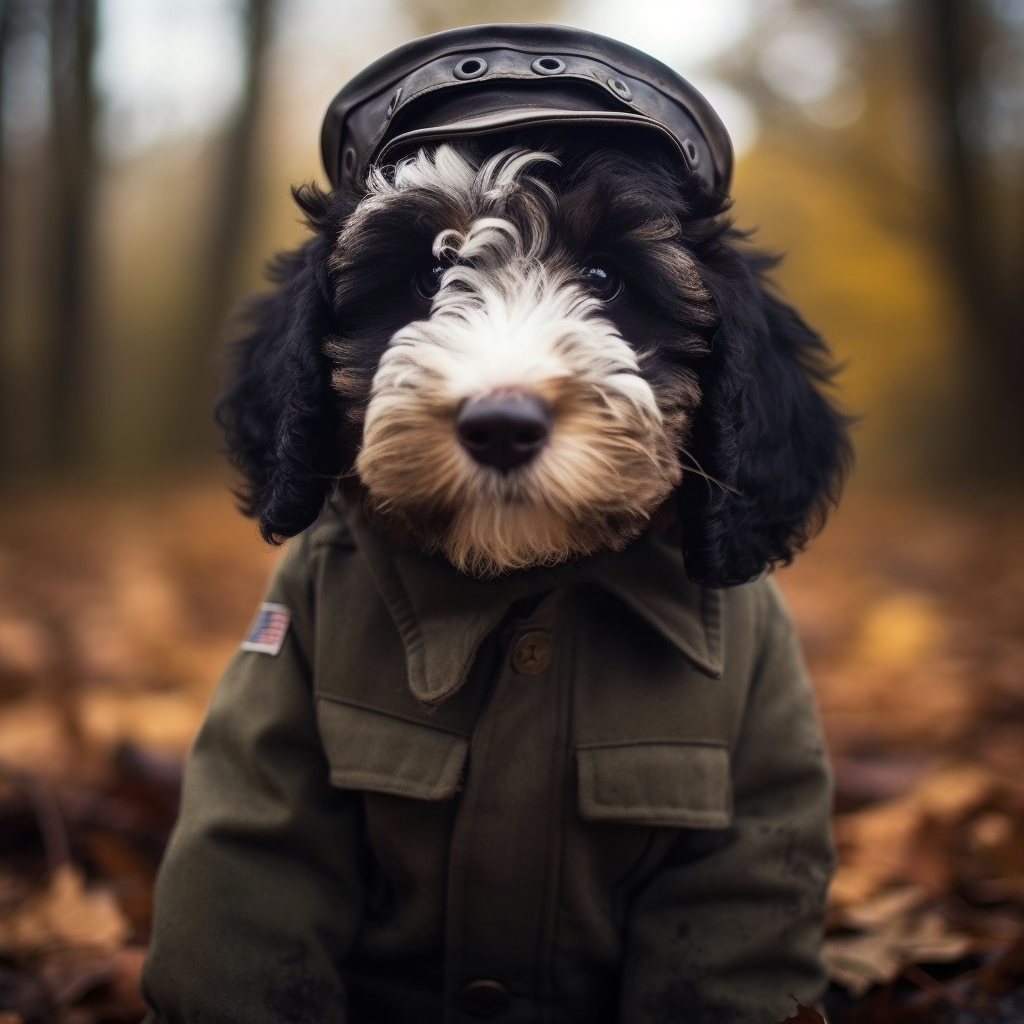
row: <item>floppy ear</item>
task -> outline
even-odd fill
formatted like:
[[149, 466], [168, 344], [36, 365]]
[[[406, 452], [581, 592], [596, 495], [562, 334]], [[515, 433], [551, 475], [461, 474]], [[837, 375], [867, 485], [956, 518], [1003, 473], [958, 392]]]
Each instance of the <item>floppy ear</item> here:
[[732, 249], [733, 264], [709, 274], [706, 282], [719, 308], [720, 326], [712, 340], [710, 354], [698, 368], [703, 395], [689, 447], [702, 470], [724, 488], [686, 471], [680, 491], [687, 570], [693, 580], [711, 586], [729, 586], [746, 582], [773, 566], [788, 563], [821, 526], [830, 507], [835, 503], [851, 458], [847, 419], [823, 394], [835, 371], [824, 343], [792, 309], [767, 292], [759, 273], [772, 261], [762, 258], [745, 259]]
[[336, 449], [336, 398], [330, 389], [330, 368], [321, 348], [334, 323], [328, 267], [331, 243], [327, 234], [318, 234], [297, 250], [277, 256], [267, 273], [277, 290], [254, 297], [242, 311], [250, 330], [233, 344], [230, 381], [214, 412], [223, 430], [231, 463], [244, 475], [238, 494], [243, 513], [257, 519], [264, 539], [276, 543], [305, 529], [319, 516], [339, 471]]

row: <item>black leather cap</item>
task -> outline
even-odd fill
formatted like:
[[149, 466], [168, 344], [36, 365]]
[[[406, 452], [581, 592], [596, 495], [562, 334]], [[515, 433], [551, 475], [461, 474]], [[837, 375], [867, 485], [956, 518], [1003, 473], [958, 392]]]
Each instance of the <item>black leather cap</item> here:
[[672, 69], [639, 50], [609, 38], [575, 28], [542, 24], [500, 24], [463, 27], [416, 39], [385, 54], [354, 77], [333, 99], [325, 116], [321, 140], [324, 165], [331, 184], [362, 183], [371, 165], [389, 162], [425, 142], [490, 134], [543, 125], [597, 125], [655, 132], [670, 145], [687, 167], [720, 191], [729, 191], [733, 157], [731, 142], [722, 121], [704, 97]]

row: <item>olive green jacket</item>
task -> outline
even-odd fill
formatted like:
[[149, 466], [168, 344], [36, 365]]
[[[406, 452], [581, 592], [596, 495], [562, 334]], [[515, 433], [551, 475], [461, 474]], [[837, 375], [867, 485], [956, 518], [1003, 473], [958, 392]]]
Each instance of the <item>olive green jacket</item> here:
[[443, 561], [389, 548], [356, 517], [333, 511], [292, 544], [271, 582], [268, 599], [289, 607], [292, 621], [279, 655], [240, 650], [219, 686], [188, 762], [181, 816], [159, 878], [155, 935], [144, 978], [150, 1022], [269, 1024], [467, 1024], [487, 1017], [504, 1024], [769, 1024], [818, 999], [824, 987], [819, 945], [831, 864], [828, 775], [814, 705], [788, 618], [770, 582], [706, 591], [686, 581], [677, 538], [649, 536], [620, 553], [482, 582], [460, 575]]

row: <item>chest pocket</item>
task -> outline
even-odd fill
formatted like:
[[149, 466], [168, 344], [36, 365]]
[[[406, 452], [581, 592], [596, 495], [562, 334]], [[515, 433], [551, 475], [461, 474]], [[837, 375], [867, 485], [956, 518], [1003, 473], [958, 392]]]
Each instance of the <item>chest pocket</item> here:
[[578, 787], [578, 809], [583, 820], [680, 828], [725, 829], [732, 822], [732, 793], [729, 751], [725, 745], [689, 741], [584, 744], [577, 748]]
[[446, 800], [454, 796], [459, 787], [469, 744], [468, 737], [457, 732], [327, 697], [317, 699], [317, 717], [321, 740], [329, 764], [331, 783], [340, 788], [377, 792], [421, 800]]

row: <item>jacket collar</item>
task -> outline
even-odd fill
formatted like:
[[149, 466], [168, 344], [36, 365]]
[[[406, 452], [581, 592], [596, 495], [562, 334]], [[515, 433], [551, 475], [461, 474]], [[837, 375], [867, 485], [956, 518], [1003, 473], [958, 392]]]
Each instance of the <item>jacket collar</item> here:
[[719, 592], [693, 584], [686, 576], [676, 526], [659, 534], [650, 532], [621, 552], [600, 554], [555, 567], [525, 570], [492, 580], [479, 580], [459, 572], [442, 558], [424, 556], [412, 550], [394, 547], [369, 527], [352, 505], [346, 502], [344, 512], [356, 545], [364, 557], [404, 643], [411, 691], [423, 704], [436, 705], [452, 695], [464, 684], [482, 641], [499, 625], [514, 602], [559, 588], [588, 583], [604, 588], [665, 637], [704, 674], [718, 678], [722, 670]]

